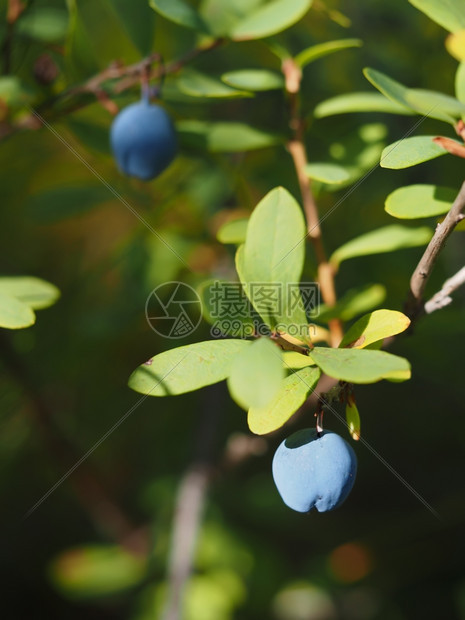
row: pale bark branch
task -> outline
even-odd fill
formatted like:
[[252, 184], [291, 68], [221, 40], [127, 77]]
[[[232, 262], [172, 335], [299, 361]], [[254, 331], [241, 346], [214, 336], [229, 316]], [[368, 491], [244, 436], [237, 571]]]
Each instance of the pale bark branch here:
[[462, 267], [455, 275], [445, 281], [441, 289], [428, 301], [424, 304], [424, 311], [426, 314], [430, 314], [449, 305], [454, 300], [449, 296], [457, 289], [465, 284], [465, 267]]

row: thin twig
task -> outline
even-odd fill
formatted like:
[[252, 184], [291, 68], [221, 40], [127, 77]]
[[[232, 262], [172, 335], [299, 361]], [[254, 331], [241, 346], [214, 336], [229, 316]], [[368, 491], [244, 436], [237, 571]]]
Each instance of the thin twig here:
[[[287, 146], [296, 170], [307, 221], [308, 236], [314, 248], [318, 266], [317, 271], [319, 283], [323, 300], [330, 308], [335, 306], [337, 299], [334, 280], [334, 271], [327, 259], [323, 243], [318, 210], [311, 186], [311, 181], [306, 172], [306, 168], [308, 161], [304, 138], [305, 124], [300, 112], [299, 98], [301, 81], [301, 70], [292, 58], [288, 58], [283, 61], [282, 66], [290, 108], [290, 125], [293, 135]], [[341, 340], [343, 335], [342, 325], [340, 319], [334, 319], [329, 322], [331, 338], [331, 346], [337, 346]]]
[[435, 232], [416, 268], [410, 280], [410, 288], [409, 297], [405, 306], [405, 312], [412, 320], [416, 319], [423, 311], [423, 296], [426, 285], [439, 255], [445, 244], [448, 238], [460, 221], [465, 217], [462, 212], [465, 207], [465, 182], [464, 182], [451, 208], [442, 222], [438, 224]]
[[425, 314], [430, 314], [449, 305], [453, 300], [450, 296], [452, 292], [453, 292], [465, 284], [465, 267], [462, 267], [455, 275], [445, 281], [442, 287], [430, 300], [425, 303], [424, 308]]

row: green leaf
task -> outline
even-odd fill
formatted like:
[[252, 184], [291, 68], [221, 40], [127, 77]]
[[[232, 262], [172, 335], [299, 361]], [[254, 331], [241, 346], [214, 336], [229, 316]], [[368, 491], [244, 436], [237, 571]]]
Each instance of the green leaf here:
[[382, 95], [377, 93], [363, 92], [353, 92], [333, 97], [318, 104], [314, 110], [314, 115], [317, 119], [335, 115], [348, 113], [371, 112], [377, 112], [408, 115], [414, 115], [413, 111], [388, 99]]
[[134, 554], [121, 547], [112, 545], [87, 545], [67, 550], [54, 559], [50, 567], [50, 576], [55, 587], [64, 595], [74, 599], [86, 599], [111, 595], [134, 586], [142, 580], [146, 572], [146, 560], [143, 554]]
[[0, 327], [12, 329], [16, 329], [28, 327], [35, 323], [35, 315], [32, 309], [26, 304], [14, 297], [0, 290]]
[[46, 308], [50, 306], [56, 302], [60, 295], [60, 291], [52, 284], [39, 278], [28, 276], [21, 276], [17, 277], [0, 277], [0, 292], [14, 297], [31, 308], [35, 310]]
[[457, 190], [445, 187], [441, 187], [433, 185], [423, 185], [419, 184], [399, 188], [393, 192], [386, 198], [385, 207], [386, 212], [395, 217], [402, 219], [411, 219], [436, 216], [446, 213], [450, 210], [451, 206], [455, 199]]
[[465, 105], [453, 97], [448, 96], [438, 92], [421, 89], [416, 89], [408, 88], [382, 73], [370, 68], [365, 68], [364, 73], [366, 78], [381, 92], [389, 99], [397, 103], [413, 110], [419, 114], [454, 124], [456, 119], [460, 118], [465, 112]]
[[229, 221], [222, 225], [217, 232], [217, 240], [224, 244], [240, 244], [245, 242], [249, 218], [241, 218], [239, 219]]
[[202, 0], [199, 7], [199, 12], [206, 23], [212, 35], [218, 37], [229, 37], [230, 33], [243, 19], [256, 10], [259, 6], [263, 4], [264, 0]]
[[305, 172], [309, 178], [328, 184], [338, 184], [342, 183], [350, 178], [349, 172], [341, 166], [331, 163], [310, 163], [305, 168]]
[[[294, 198], [283, 188], [278, 187], [269, 192], [253, 211], [248, 224], [246, 241], [238, 265], [239, 276], [249, 298], [264, 321], [273, 329], [278, 325], [296, 321], [300, 324], [308, 325], [302, 303], [296, 305], [292, 314], [286, 292], [289, 285], [298, 285], [301, 278], [305, 254], [306, 227], [302, 210]], [[269, 289], [281, 291], [282, 303], [270, 301], [266, 296], [267, 284]]]
[[401, 312], [382, 309], [373, 312], [362, 317], [348, 330], [339, 346], [341, 348], [364, 348], [371, 344], [400, 333], [406, 330], [410, 324], [410, 319]]
[[408, 0], [412, 5], [427, 15], [431, 19], [446, 29], [452, 32], [465, 28], [465, 14], [462, 0]]
[[231, 32], [231, 37], [236, 40], [243, 40], [258, 39], [270, 36], [282, 31], [290, 27], [302, 18], [312, 5], [313, 0], [293, 0], [291, 4], [288, 0], [272, 0], [272, 1], [258, 8], [242, 20], [239, 23]]
[[428, 227], [412, 228], [394, 224], [367, 233], [348, 242], [336, 250], [330, 258], [330, 262], [336, 267], [343, 261], [351, 258], [394, 251], [400, 249], [415, 247], [425, 245], [430, 241], [432, 234], [432, 230]]
[[310, 355], [311, 354], [305, 355], [295, 351], [283, 351], [282, 356], [283, 358], [284, 368], [291, 369], [299, 369], [314, 365], [314, 363]]
[[360, 384], [370, 384], [384, 379], [396, 381], [401, 381], [409, 379], [411, 375], [409, 362], [403, 358], [386, 352], [367, 349], [340, 349], [316, 347], [312, 351], [312, 358], [325, 374], [339, 380]]
[[32, 6], [29, 10], [25, 12], [18, 21], [15, 28], [16, 33], [26, 36], [41, 42], [50, 43], [55, 43], [63, 41], [67, 35], [69, 15], [67, 11], [58, 7], [44, 7]]
[[315, 388], [319, 380], [321, 374], [319, 368], [313, 367], [306, 367], [292, 373], [282, 382], [280, 390], [266, 407], [254, 408], [249, 409], [248, 416], [248, 424], [251, 431], [256, 434], [261, 435], [274, 431], [282, 427], [290, 418], [303, 404], [309, 395]]
[[227, 335], [236, 338], [245, 338], [254, 336], [257, 325], [261, 322], [245, 293], [240, 282], [223, 281], [215, 279], [202, 282], [197, 290], [202, 302], [202, 310], [205, 320], [214, 326], [211, 331], [212, 335], [216, 337]]
[[359, 412], [354, 400], [350, 398], [346, 406], [346, 420], [349, 432], [352, 438], [356, 441], [360, 439], [360, 434], [361, 424]]
[[321, 44], [314, 45], [300, 52], [295, 58], [295, 62], [302, 68], [303, 68], [316, 60], [339, 51], [350, 48], [361, 47], [363, 44], [362, 40], [353, 38], [349, 39], [344, 39], [326, 42]]
[[136, 3], [125, 0], [111, 0], [109, 4], [111, 8], [115, 13], [131, 41], [132, 41], [141, 54], [148, 55], [152, 50], [155, 31], [156, 16], [149, 5], [145, 2]]
[[386, 291], [385, 287], [379, 284], [369, 284], [359, 288], [349, 290], [344, 296], [339, 299], [334, 307], [320, 306], [320, 312], [318, 320], [328, 323], [331, 319], [338, 318], [345, 322], [378, 306], [383, 302], [386, 296]]
[[226, 73], [221, 76], [221, 80], [230, 86], [239, 89], [254, 91], [264, 91], [284, 88], [284, 79], [282, 75], [272, 71], [257, 69], [251, 69], [249, 70], [239, 70]]
[[240, 152], [265, 148], [275, 145], [284, 141], [283, 137], [276, 134], [258, 129], [242, 123], [230, 122], [183, 121], [177, 125], [179, 133], [186, 143], [196, 147], [204, 148], [212, 152]]
[[465, 61], [462, 61], [458, 66], [456, 73], [455, 80], [455, 90], [457, 99], [463, 103], [465, 103]]
[[259, 338], [248, 347], [237, 354], [233, 361], [228, 379], [228, 387], [231, 395], [238, 405], [246, 410], [252, 407], [266, 407], [273, 399], [280, 389], [284, 379], [285, 372], [283, 367], [281, 349], [268, 338]]
[[205, 22], [197, 11], [191, 6], [182, 0], [149, 0], [149, 5], [159, 14], [171, 21], [179, 25], [205, 33], [210, 32]]
[[417, 136], [415, 137], [405, 138], [388, 145], [383, 151], [380, 162], [380, 166], [384, 168], [395, 169], [401, 169], [413, 166], [418, 164], [438, 157], [448, 153], [445, 149], [433, 141], [434, 136]]
[[29, 215], [37, 221], [43, 223], [53, 223], [70, 217], [74, 217], [83, 214], [96, 207], [113, 199], [112, 195], [107, 188], [102, 185], [88, 184], [79, 184], [81, 185], [55, 187], [31, 196], [26, 204], [26, 209]]
[[208, 385], [216, 383], [226, 379], [229, 375], [232, 361], [236, 355], [250, 346], [250, 342], [243, 340], [212, 340], [184, 346], [166, 351], [152, 358], [137, 368], [130, 377], [128, 383], [129, 387], [137, 392], [153, 396], [163, 396], [180, 394], [196, 390]]
[[178, 88], [183, 92], [193, 97], [214, 98], [222, 99], [225, 98], [239, 98], [252, 96], [249, 92], [237, 90], [236, 88], [232, 88], [217, 78], [201, 73], [193, 69], [185, 69], [177, 81]]

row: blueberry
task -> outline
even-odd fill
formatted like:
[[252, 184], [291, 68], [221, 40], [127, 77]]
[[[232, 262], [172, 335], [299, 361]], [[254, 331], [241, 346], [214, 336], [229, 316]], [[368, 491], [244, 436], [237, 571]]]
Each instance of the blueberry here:
[[111, 129], [111, 146], [119, 168], [126, 175], [146, 180], [153, 179], [169, 166], [177, 153], [177, 141], [174, 126], [167, 112], [159, 105], [151, 104], [144, 98], [140, 102], [130, 105], [122, 110], [114, 119]]
[[348, 495], [355, 481], [357, 466], [356, 456], [350, 445], [336, 433], [324, 431], [318, 435], [315, 429], [304, 429], [295, 433], [283, 441], [275, 452], [272, 465], [273, 477], [277, 488], [285, 504], [296, 511], [306, 513], [314, 507], [320, 512], [329, 511], [341, 505]]

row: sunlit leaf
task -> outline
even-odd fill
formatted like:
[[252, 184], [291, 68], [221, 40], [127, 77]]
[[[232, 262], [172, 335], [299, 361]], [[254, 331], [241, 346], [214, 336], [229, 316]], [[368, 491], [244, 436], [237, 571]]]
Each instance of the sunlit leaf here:
[[0, 291], [0, 327], [3, 328], [16, 329], [28, 327], [35, 323], [35, 315], [31, 307], [18, 299], [1, 290]]
[[340, 349], [316, 347], [312, 351], [312, 358], [325, 374], [336, 379], [359, 384], [369, 384], [385, 379], [397, 381], [409, 380], [411, 374], [409, 362], [403, 358], [386, 352], [367, 349]]
[[285, 424], [289, 419], [303, 404], [311, 392], [315, 389], [320, 377], [320, 369], [316, 367], [306, 367], [291, 373], [282, 383], [279, 391], [270, 403], [265, 407], [255, 407], [248, 410], [248, 424], [251, 431], [256, 434], [261, 435], [277, 430]]
[[465, 60], [465, 29], [450, 34], [446, 39], [445, 44], [447, 50], [453, 57], [459, 61]]
[[212, 340], [184, 346], [169, 350], [153, 357], [136, 369], [129, 378], [128, 386], [137, 392], [153, 396], [163, 396], [180, 394], [196, 390], [208, 385], [219, 382], [227, 378], [230, 372], [231, 364], [235, 356], [251, 344], [247, 340]]
[[170, 21], [182, 26], [202, 32], [208, 32], [208, 28], [201, 16], [192, 6], [182, 0], [149, 0], [150, 6], [158, 13]]
[[411, 219], [429, 217], [440, 215], [449, 211], [451, 206], [455, 199], [457, 190], [445, 187], [441, 187], [433, 185], [423, 185], [419, 184], [398, 188], [388, 196], [385, 203], [385, 211], [391, 215], [400, 219]]
[[363, 44], [362, 40], [358, 39], [341, 39], [311, 46], [298, 54], [295, 58], [296, 63], [302, 68], [318, 59], [345, 49], [357, 47], [361, 47]]
[[314, 110], [314, 114], [316, 118], [322, 118], [335, 115], [348, 113], [371, 112], [377, 112], [408, 115], [412, 115], [415, 113], [406, 107], [398, 104], [377, 93], [363, 92], [354, 92], [333, 97], [318, 104]]
[[253, 91], [264, 91], [284, 88], [284, 79], [282, 75], [278, 73], [266, 70], [256, 69], [250, 69], [248, 70], [242, 70], [232, 71], [224, 74], [220, 77], [226, 84], [237, 89]]
[[397, 103], [413, 110], [419, 114], [454, 124], [455, 120], [465, 113], [465, 105], [453, 97], [448, 96], [438, 92], [421, 89], [408, 88], [384, 74], [376, 70], [369, 68], [365, 68], [364, 73], [367, 79], [381, 92], [389, 99]]
[[177, 81], [178, 88], [183, 92], [193, 97], [217, 98], [221, 99], [226, 98], [238, 98], [252, 96], [249, 92], [238, 90], [229, 86], [217, 78], [204, 74], [192, 69], [185, 69]]
[[201, 299], [203, 316], [207, 322], [214, 326], [211, 331], [214, 337], [225, 335], [235, 338], [245, 338], [254, 336], [257, 325], [261, 323], [260, 318], [251, 305], [244, 291], [240, 282], [223, 281], [216, 279], [203, 281], [197, 290]]
[[31, 308], [35, 310], [46, 308], [54, 304], [60, 295], [60, 291], [52, 284], [39, 278], [28, 276], [18, 276], [16, 277], [0, 277], [0, 292], [14, 297]]
[[284, 141], [283, 137], [271, 132], [261, 130], [242, 123], [234, 122], [183, 121], [177, 124], [178, 131], [185, 143], [199, 148], [203, 148], [213, 152], [239, 152], [259, 149], [269, 147]]
[[348, 242], [336, 250], [330, 258], [331, 263], [337, 266], [343, 261], [351, 258], [394, 251], [400, 249], [415, 247], [425, 245], [430, 241], [432, 234], [432, 230], [428, 227], [412, 228], [395, 224], [389, 226], [383, 227], [360, 236]]
[[401, 312], [383, 309], [372, 312], [362, 317], [348, 330], [339, 346], [341, 348], [364, 348], [373, 343], [398, 334], [406, 330], [410, 324], [410, 319]]
[[311, 7], [313, 0], [293, 0], [291, 4], [288, 0], [272, 0], [272, 1], [258, 8], [242, 20], [239, 23], [232, 31], [230, 35], [233, 39], [238, 40], [258, 39], [270, 36], [287, 29], [300, 20]]
[[350, 178], [349, 172], [341, 166], [331, 163], [316, 163], [307, 164], [305, 168], [306, 175], [313, 179], [328, 184], [338, 184], [342, 183]]
[[446, 29], [452, 32], [465, 28], [465, 14], [462, 0], [408, 0], [411, 4], [424, 13], [431, 19]]
[[381, 156], [380, 166], [384, 168], [397, 169], [407, 168], [443, 155], [448, 154], [445, 149], [433, 141], [434, 136], [418, 136], [401, 139], [385, 147]]
[[[296, 286], [300, 283], [305, 253], [306, 226], [302, 210], [293, 197], [283, 188], [278, 187], [269, 192], [256, 207], [249, 220], [246, 239], [243, 249], [238, 252], [240, 258], [236, 261], [239, 276], [252, 303], [260, 315], [271, 328], [275, 329], [278, 324], [295, 323], [306, 325], [307, 321], [300, 297], [300, 303], [294, 298], [288, 300], [288, 290], [291, 285]], [[266, 289], [267, 286], [275, 292], [271, 299]], [[295, 306], [291, 313], [290, 307], [291, 303]], [[275, 296], [281, 295], [280, 299]]]
[[229, 221], [222, 225], [217, 232], [217, 240], [224, 244], [240, 244], [245, 242], [249, 218], [241, 218], [239, 219]]
[[237, 354], [232, 363], [227, 383], [231, 395], [238, 405], [246, 410], [252, 407], [266, 407], [274, 398], [280, 389], [285, 376], [285, 372], [283, 367], [281, 349], [268, 338], [259, 338], [248, 347]]

